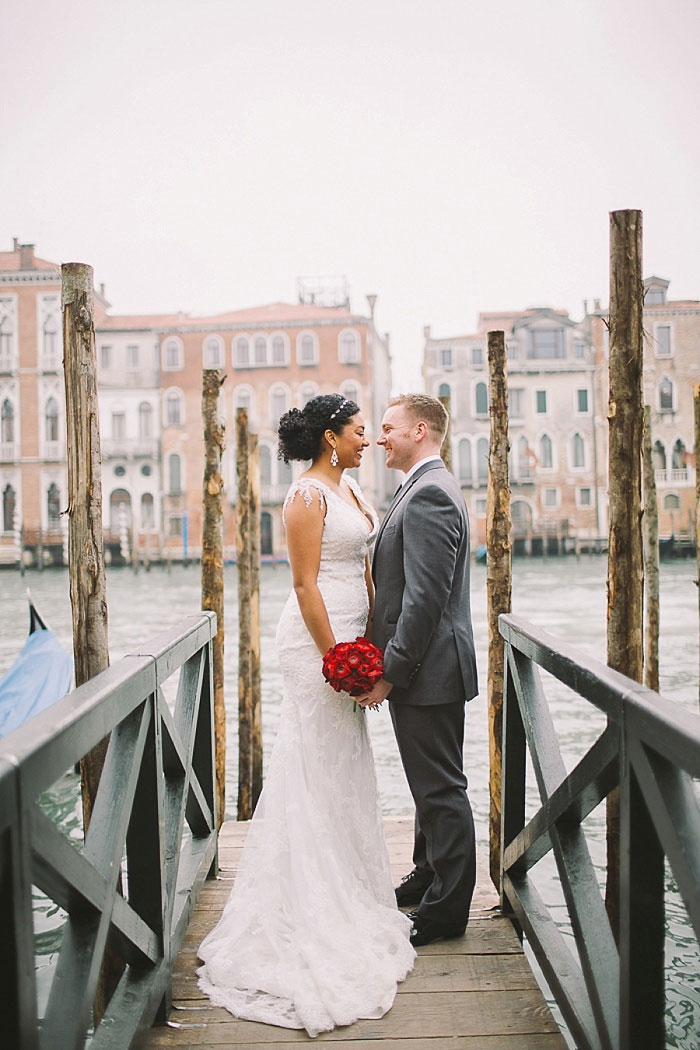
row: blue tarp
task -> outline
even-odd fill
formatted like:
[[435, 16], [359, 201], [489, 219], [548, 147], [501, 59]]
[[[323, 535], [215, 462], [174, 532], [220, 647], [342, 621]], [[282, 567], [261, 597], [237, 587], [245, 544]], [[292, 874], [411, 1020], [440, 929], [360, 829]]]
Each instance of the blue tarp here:
[[0, 681], [0, 737], [3, 737], [58, 700], [69, 691], [72, 677], [72, 658], [63, 648], [51, 630], [37, 630], [30, 634], [11, 668]]

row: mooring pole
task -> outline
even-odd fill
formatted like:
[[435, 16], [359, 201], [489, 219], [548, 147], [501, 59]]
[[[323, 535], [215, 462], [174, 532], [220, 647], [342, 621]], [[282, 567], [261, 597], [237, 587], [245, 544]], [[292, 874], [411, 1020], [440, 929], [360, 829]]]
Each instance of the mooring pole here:
[[238, 820], [247, 820], [252, 816], [257, 800], [254, 786], [262, 784], [262, 755], [260, 721], [260, 670], [259, 571], [259, 537], [257, 541], [259, 496], [259, 469], [256, 436], [249, 434], [247, 409], [236, 409], [237, 496], [237, 544], [239, 607], [239, 756]]
[[448, 421], [447, 430], [441, 447], [440, 454], [448, 470], [452, 471], [452, 428], [451, 395], [446, 395], [438, 397], [438, 399], [445, 409], [448, 416]]
[[657, 692], [659, 688], [659, 628], [660, 624], [659, 583], [658, 506], [652, 450], [651, 411], [649, 406], [644, 407], [643, 446], [643, 493], [644, 511], [643, 515], [644, 561], [645, 650], [644, 659], [644, 681], [649, 688]]
[[[92, 266], [69, 262], [61, 267], [67, 442], [69, 579], [73, 629], [74, 672], [76, 688], [109, 667], [106, 582], [103, 548], [101, 465], [94, 321], [94, 279]], [[84, 832], [87, 836], [109, 741], [107, 736], [80, 760]], [[96, 988], [94, 1010], [96, 1023], [100, 1020], [123, 969], [119, 959], [107, 948]]]
[[[631, 210], [610, 213], [609, 426], [609, 549], [607, 583], [607, 659], [609, 666], [641, 683], [643, 668], [643, 565], [641, 515], [643, 320], [642, 245], [642, 213]], [[614, 791], [607, 798], [607, 861], [606, 906], [616, 940], [619, 932], [619, 791]]]
[[498, 615], [511, 612], [511, 525], [508, 456], [507, 357], [504, 331], [488, 332], [490, 434], [487, 500], [487, 614], [489, 637], [487, 693], [488, 697], [490, 770], [489, 786], [490, 800], [489, 823], [489, 863], [491, 879], [500, 893], [502, 790], [502, 743], [503, 729], [504, 643], [498, 628]]
[[[93, 321], [94, 299], [93, 270], [91, 266], [75, 263], [61, 265], [67, 441], [70, 599], [72, 608], [75, 684], [79, 687], [109, 666], [106, 583], [103, 549], [100, 439], [96, 374], [95, 336]], [[108, 737], [81, 760], [84, 831], [87, 832], [108, 743]]]
[[223, 571], [222, 500], [224, 485], [221, 473], [221, 462], [224, 449], [224, 427], [219, 418], [219, 392], [225, 378], [216, 369], [203, 371], [202, 412], [203, 416], [205, 456], [203, 487], [203, 519], [201, 568], [202, 590], [202, 609], [216, 612], [217, 619], [217, 633], [213, 640], [213, 669], [217, 823], [218, 828], [223, 823], [225, 815], [226, 718], [224, 692], [224, 575]]

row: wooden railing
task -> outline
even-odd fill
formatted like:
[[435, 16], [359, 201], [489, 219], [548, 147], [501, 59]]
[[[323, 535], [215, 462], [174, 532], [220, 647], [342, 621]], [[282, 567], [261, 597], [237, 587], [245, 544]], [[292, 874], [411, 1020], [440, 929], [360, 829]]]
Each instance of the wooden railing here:
[[[213, 738], [212, 638], [216, 631], [216, 615], [205, 612], [144, 645], [9, 736], [0, 745], [0, 1011], [3, 1045], [24, 1050], [74, 1050], [89, 1043], [91, 1050], [126, 1050], [157, 1016], [164, 1017], [170, 1005], [171, 970], [204, 879], [217, 868]], [[112, 733], [85, 846], [65, 837], [38, 805], [37, 799], [101, 739]], [[31, 886], [36, 886], [67, 913], [45, 1014], [38, 1016]], [[101, 1021], [91, 1034], [93, 1002], [106, 947], [125, 967]], [[167, 703], [161, 686], [179, 671], [173, 708]], [[123, 892], [117, 890], [121, 871]]]
[[[693, 780], [700, 777], [700, 718], [509, 614], [499, 620], [506, 647], [506, 676], [504, 697], [501, 888], [503, 909], [510, 912], [524, 932], [579, 1050], [661, 1050], [665, 1047], [664, 996], [664, 856], [668, 861], [696, 937], [700, 942], [700, 814]], [[582, 823], [616, 786], [620, 791], [620, 853], [619, 948], [612, 933]], [[607, 717], [604, 730], [571, 771], [567, 774], [539, 674], [540, 666], [566, 686]], [[548, 851], [553, 851], [578, 954], [577, 960], [536, 889], [530, 870]], [[542, 806], [526, 821], [526, 750], [530, 756]]]

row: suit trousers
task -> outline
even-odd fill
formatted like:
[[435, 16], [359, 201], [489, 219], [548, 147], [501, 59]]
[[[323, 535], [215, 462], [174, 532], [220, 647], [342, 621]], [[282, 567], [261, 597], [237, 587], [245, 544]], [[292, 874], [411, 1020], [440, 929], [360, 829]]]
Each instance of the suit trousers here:
[[390, 701], [390, 711], [400, 754], [416, 809], [416, 830], [414, 865], [431, 882], [417, 910], [420, 915], [433, 921], [458, 924], [467, 921], [476, 878], [475, 832], [472, 812], [467, 793], [467, 779], [463, 770], [463, 746], [465, 707], [463, 702], [434, 705], [411, 705]]

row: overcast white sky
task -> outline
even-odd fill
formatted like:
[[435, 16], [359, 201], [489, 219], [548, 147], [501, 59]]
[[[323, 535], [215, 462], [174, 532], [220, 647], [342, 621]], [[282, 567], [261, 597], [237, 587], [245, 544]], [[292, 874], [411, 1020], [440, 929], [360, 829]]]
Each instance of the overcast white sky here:
[[0, 78], [3, 109], [0, 172], [0, 250], [10, 250], [13, 236], [36, 245], [43, 258], [91, 263], [116, 312], [216, 312], [278, 300], [295, 301], [297, 275], [347, 275], [353, 308], [366, 313], [366, 292], [377, 292], [376, 324], [392, 333], [396, 388], [418, 387], [425, 323], [439, 336], [473, 332], [478, 311], [544, 305], [567, 308], [580, 319], [583, 298], [608, 298], [608, 211], [640, 207], [644, 213], [644, 270], [670, 279], [672, 298], [700, 298], [700, 2], [694, 0], [483, 0], [204, 0], [0, 0], [3, 45]]

